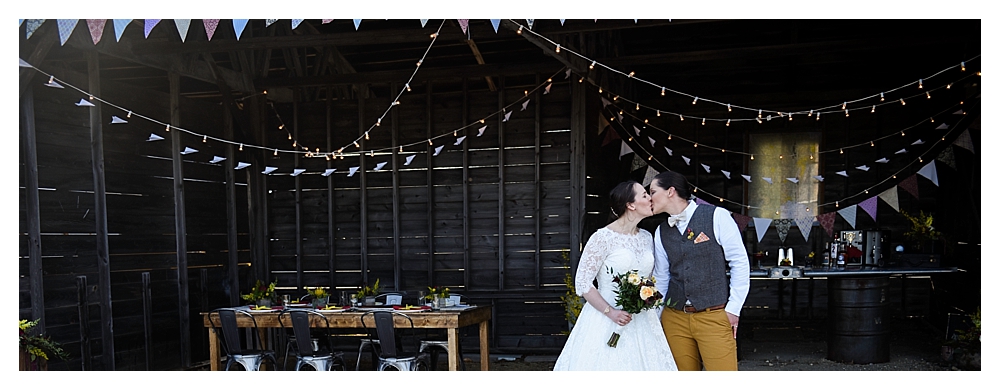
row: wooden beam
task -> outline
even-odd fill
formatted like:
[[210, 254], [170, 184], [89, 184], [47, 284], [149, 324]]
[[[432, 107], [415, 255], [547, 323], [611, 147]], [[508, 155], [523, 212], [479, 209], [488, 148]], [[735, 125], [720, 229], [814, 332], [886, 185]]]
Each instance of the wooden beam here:
[[[227, 276], [229, 287], [229, 301], [232, 306], [238, 306], [240, 302], [238, 266], [239, 262], [238, 249], [238, 228], [237, 223], [238, 219], [236, 207], [235, 162], [236, 157], [233, 144], [227, 144], [225, 148], [225, 155], [226, 159], [223, 163], [224, 175], [224, 180], [226, 184], [227, 230], [227, 252], [228, 256], [227, 271]], [[224, 135], [227, 139], [234, 140], [233, 116], [229, 104], [223, 104]]]
[[498, 141], [498, 230], [498, 289], [501, 291], [505, 290], [505, 248], [505, 204], [504, 183], [505, 179], [504, 136], [505, 129], [504, 124], [505, 90], [505, 77], [500, 77], [500, 91], [498, 99], [498, 110], [502, 115], [497, 115]]
[[[316, 46], [315, 49], [319, 52], [324, 53], [318, 58], [322, 59], [316, 64], [331, 64], [340, 74], [356, 74], [357, 72], [353, 66], [335, 46]], [[315, 36], [321, 34], [309, 20], [304, 20], [300, 25], [298, 29], [292, 30], [292, 32], [301, 36], [303, 31], [308, 31]], [[375, 93], [365, 84], [366, 91], [358, 91], [359, 96], [364, 96], [375, 97]], [[322, 74], [319, 70], [321, 66], [317, 66], [317, 71], [312, 75], [315, 77]], [[345, 93], [345, 97], [350, 95]]]
[[[402, 286], [402, 268], [401, 243], [400, 238], [403, 233], [401, 228], [400, 213], [400, 204], [401, 200], [399, 192], [399, 184], [400, 182], [398, 160], [398, 147], [399, 143], [398, 138], [399, 133], [398, 114], [399, 110], [391, 110], [391, 133], [392, 175], [393, 201], [392, 199], [393, 227], [394, 269], [394, 285], [397, 291], [403, 291], [406, 286]], [[391, 83], [390, 90], [397, 90], [398, 86], [396, 83]]]
[[[547, 62], [534, 64], [492, 64], [439, 68], [428, 67], [424, 64], [411, 83], [450, 79], [457, 80], [464, 78], [479, 78], [489, 76], [518, 75], [553, 72], [557, 71], [561, 67], [556, 63]], [[383, 82], [387, 80], [397, 80], [409, 78], [412, 74], [412, 70], [393, 70], [389, 71], [379, 71], [349, 74], [337, 74], [313, 77], [297, 77], [258, 79], [253, 82], [261, 88], [284, 87], [294, 87], [324, 85], [342, 85]]]
[[575, 274], [582, 248], [584, 224], [584, 218], [586, 211], [586, 137], [588, 129], [587, 116], [587, 88], [583, 83], [570, 82], [571, 87], [570, 148], [570, 258], [571, 272]]
[[[178, 306], [180, 333], [179, 344], [181, 363], [181, 367], [190, 367], [191, 362], [190, 309], [189, 301], [186, 232], [186, 215], [183, 166], [181, 151], [181, 132], [176, 130], [171, 135], [171, 147], [173, 174], [173, 185], [175, 224], [175, 233], [178, 291]], [[168, 77], [170, 89], [170, 124], [176, 125], [180, 123], [180, 76], [176, 73], [169, 73]]]
[[[335, 207], [333, 174], [327, 176], [327, 211], [328, 225], [327, 245], [328, 255], [328, 266], [330, 277], [330, 284], [334, 289], [337, 285], [336, 268], [336, 263], [335, 258], [336, 254], [335, 235]], [[332, 150], [333, 146], [333, 121], [332, 114], [333, 110], [332, 106], [333, 102], [332, 96], [333, 92], [332, 86], [327, 86], [326, 113], [325, 117], [326, 121], [326, 150]], [[333, 168], [333, 162], [328, 160], [326, 164], [327, 169]]]
[[[540, 289], [542, 284], [541, 279], [542, 268], [541, 261], [541, 203], [542, 199], [541, 192], [541, 142], [542, 94], [536, 90], [535, 94], [534, 143], [534, 208], [533, 212], [534, 226], [535, 264], [535, 290]], [[541, 84], [542, 76], [536, 74], [536, 86]]]
[[[427, 260], [428, 280], [429, 285], [434, 286], [436, 285], [434, 277], [434, 220], [433, 207], [434, 203], [433, 184], [433, 147], [427, 144], [426, 160], [427, 168], [426, 172], [427, 184], [427, 238], [428, 256]], [[427, 126], [426, 135], [428, 139], [434, 137], [433, 94], [433, 86], [431, 82], [426, 82], [426, 108]]]
[[[469, 161], [469, 142], [462, 142], [462, 155], [463, 183], [462, 187], [463, 195], [463, 284], [466, 290], [470, 289], [471, 273], [471, 223], [469, 177], [470, 162]], [[469, 102], [468, 79], [463, 79], [462, 88], [463, 88], [462, 111], [462, 123], [469, 123]]]
[[[361, 264], [362, 278], [364, 285], [369, 285], [368, 276], [370, 271], [368, 264], [368, 230], [367, 187], [366, 160], [363, 153], [359, 153], [359, 162], [360, 184], [359, 194], [360, 202], [360, 238]], [[362, 136], [367, 129], [365, 117], [366, 99], [358, 96], [358, 119], [359, 131], [358, 135]], [[362, 150], [368, 149], [368, 141], [362, 137], [360, 145]]]
[[[81, 371], [90, 371], [92, 368], [92, 351], [90, 343], [90, 317], [89, 298], [87, 282], [87, 277], [83, 275], [76, 276], [78, 319], [80, 335]], [[148, 277], [148, 273], [144, 273], [144, 277]], [[147, 340], [147, 347], [149, 342]]]
[[[589, 68], [589, 63], [587, 63], [579, 57], [562, 53], [555, 53], [555, 47], [530, 33], [522, 33], [521, 35], [524, 39], [540, 48], [545, 54], [552, 57], [567, 67], [571, 69], [576, 73], [581, 75], [588, 74]], [[517, 31], [520, 27], [516, 24], [508, 20], [501, 21], [501, 26], [513, 31]]]
[[37, 327], [40, 332], [45, 332], [45, 313], [42, 262], [41, 258], [39, 193], [36, 136], [33, 90], [35, 89], [29, 86], [21, 97], [21, 138], [23, 149], [23, 160], [25, 183], [26, 221], [28, 237], [28, 256], [29, 292], [31, 304], [31, 318], [39, 320]]
[[[303, 254], [302, 241], [302, 220], [301, 197], [302, 186], [300, 175], [293, 178], [295, 190], [294, 200], [295, 204], [295, 255], [296, 277], [296, 285], [299, 290], [304, 289], [303, 279], [304, 275], [304, 271], [302, 261]], [[295, 140], [299, 140], [299, 103], [297, 98], [292, 105], [293, 110], [292, 127], [293, 136]], [[293, 168], [298, 168], [300, 163], [300, 153], [293, 153]]]
[[[478, 64], [482, 65], [486, 64], [484, 59], [476, 44], [474, 40], [470, 39], [465, 41], [469, 46]], [[496, 92], [496, 87], [491, 77], [492, 76], [485, 76], [485, 79], [491, 92]]]

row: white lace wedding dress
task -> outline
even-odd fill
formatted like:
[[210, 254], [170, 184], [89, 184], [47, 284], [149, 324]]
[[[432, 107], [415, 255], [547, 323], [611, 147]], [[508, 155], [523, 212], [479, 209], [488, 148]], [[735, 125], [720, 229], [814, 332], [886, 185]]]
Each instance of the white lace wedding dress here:
[[[628, 326], [620, 327], [600, 311], [586, 302], [555, 365], [554, 370], [582, 370], [599, 371], [656, 370], [673, 371], [677, 369], [655, 309], [646, 310], [633, 316]], [[650, 276], [654, 262], [652, 237], [650, 233], [641, 229], [637, 235], [627, 235], [615, 232], [605, 227], [600, 229], [592, 235], [583, 252], [575, 279], [576, 292], [581, 295], [593, 288], [592, 282], [596, 277], [601, 295], [614, 308], [616, 284], [612, 281], [614, 274], [624, 273], [630, 270], [637, 270], [640, 275]], [[613, 332], [619, 333], [620, 337], [616, 348], [608, 347], [607, 342]]]

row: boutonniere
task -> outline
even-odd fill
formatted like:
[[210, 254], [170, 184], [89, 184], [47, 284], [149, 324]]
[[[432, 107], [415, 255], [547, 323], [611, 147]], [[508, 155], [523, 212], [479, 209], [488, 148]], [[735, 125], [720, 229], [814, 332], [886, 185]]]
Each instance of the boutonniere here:
[[686, 237], [688, 240], [692, 240], [694, 238], [694, 234], [692, 230], [689, 227], [686, 232]]

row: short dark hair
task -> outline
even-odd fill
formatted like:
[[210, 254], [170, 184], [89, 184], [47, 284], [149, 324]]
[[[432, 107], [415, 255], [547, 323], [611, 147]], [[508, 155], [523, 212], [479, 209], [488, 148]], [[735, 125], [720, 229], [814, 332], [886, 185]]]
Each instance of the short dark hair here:
[[688, 182], [684, 176], [676, 172], [670, 171], [666, 171], [658, 174], [652, 179], [660, 188], [667, 189], [673, 186], [679, 197], [686, 200], [690, 199], [691, 194]]
[[615, 219], [624, 213], [628, 203], [634, 202], [637, 194], [634, 186], [639, 183], [634, 180], [627, 180], [616, 185], [609, 193], [609, 204]]

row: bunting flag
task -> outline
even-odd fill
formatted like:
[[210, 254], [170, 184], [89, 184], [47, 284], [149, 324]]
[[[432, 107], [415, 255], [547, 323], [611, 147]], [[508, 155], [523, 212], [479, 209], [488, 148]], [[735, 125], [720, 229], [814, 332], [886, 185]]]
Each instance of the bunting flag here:
[[437, 156], [440, 154], [444, 147], [444, 145], [442, 145], [437, 147], [436, 147], [434, 152], [433, 155], [433, 156]]
[[57, 19], [58, 33], [60, 40], [60, 44], [64, 45], [75, 28], [79, 21], [79, 19]]
[[239, 162], [237, 166], [233, 169], [238, 170], [243, 169], [250, 166], [252, 165], [249, 163], [243, 162]]
[[116, 41], [120, 41], [120, 39], [125, 29], [130, 23], [133, 19], [113, 19], [113, 26], [115, 31]]
[[851, 206], [837, 211], [850, 225], [852, 228], [856, 228], [856, 215], [857, 205], [851, 205]]
[[529, 29], [532, 29], [533, 27], [534, 19], [525, 19], [527, 23]]
[[64, 87], [60, 84], [54, 80], [54, 76], [50, 76], [50, 79], [44, 84], [42, 85], [49, 87], [60, 89], [64, 89]]
[[772, 178], [767, 177], [763, 177], [762, 179], [769, 184], [773, 184], [773, 182]]
[[468, 34], [468, 25], [469, 19], [458, 19], [458, 22], [463, 32], [463, 34]]
[[748, 216], [742, 214], [736, 213], [730, 213], [736, 223], [739, 230], [743, 233], [749, 222], [752, 218]]
[[924, 143], [921, 138], [917, 140], [910, 144], [913, 145], [920, 145]]
[[930, 180], [937, 186], [939, 185], [938, 180], [937, 172], [936, 171], [936, 167], [933, 160], [926, 165], [917, 172], [920, 175]]
[[151, 31], [161, 20], [162, 19], [144, 19], [144, 37], [147, 39]]
[[[960, 109], [952, 113], [955, 115], [964, 115], [964, 110]], [[977, 94], [976, 98], [978, 98], [981, 96]]]
[[636, 136], [637, 136], [641, 135], [641, 130], [637, 127], [633, 125], [633, 129], [635, 130]]
[[828, 236], [832, 238], [834, 231], [833, 231], [836, 214], [835, 212], [830, 212], [821, 214], [816, 217], [822, 227]]
[[731, 172], [723, 170], [720, 170], [721, 173], [728, 179], [732, 178], [731, 177]]
[[870, 169], [867, 165], [864, 165], [856, 167], [856, 169], [861, 170], [866, 172]]
[[908, 152], [904, 147], [903, 149], [899, 149], [901, 150], [895, 152], [895, 154], [903, 154]]
[[227, 159], [225, 157], [217, 156], [213, 156], [213, 159], [208, 163], [211, 163], [216, 164], [225, 160]]
[[878, 196], [874, 196], [870, 198], [863, 201], [858, 205], [877, 222], [877, 214]]
[[789, 231], [793, 223], [793, 219], [774, 219], [773, 223], [778, 233], [780, 241], [783, 243], [785, 242]]
[[707, 173], [710, 173], [710, 166], [709, 166], [705, 164], [700, 164]]
[[944, 163], [949, 166], [953, 169], [957, 170], [957, 166], [956, 166], [953, 147], [950, 145], [945, 148], [941, 152], [936, 159]]
[[881, 163], [888, 163], [889, 161], [888, 159], [883, 157], [878, 160], [877, 160], [874, 162]]
[[652, 137], [648, 137], [648, 139], [650, 143], [651, 147], [655, 146], [655, 144], [656, 140]]
[[266, 19], [265, 22], [265, 27], [268, 27], [279, 20], [280, 19]]
[[937, 130], [941, 130], [948, 129], [949, 127], [946, 123], [942, 123], [942, 124], [936, 127], [935, 129]]
[[348, 177], [351, 177], [358, 171], [359, 167], [350, 167], [349, 170]]
[[633, 153], [633, 151], [627, 143], [623, 141], [621, 144], [619, 159], [621, 160], [622, 157], [627, 154], [632, 153]]
[[647, 165], [644, 159], [639, 157], [638, 155], [634, 155], [634, 157], [632, 161], [630, 172], [633, 172], [646, 166], [648, 166]]
[[698, 197], [695, 197], [695, 200], [696, 204], [701, 205], [711, 205], [711, 203], [707, 202], [702, 199]]
[[26, 19], [26, 39], [30, 39], [32, 35], [41, 25], [46, 19]]
[[182, 42], [183, 43], [186, 39], [190, 25], [191, 19], [174, 19], [174, 22]]
[[504, 116], [503, 122], [507, 122], [509, 119], [512, 113], [512, 110], [511, 112], [507, 112]]
[[[572, 73], [572, 69], [570, 68], [568, 68], [564, 74], [564, 79], [569, 79]], [[546, 94], [549, 93], [549, 90], [551, 86], [551, 82], [546, 88], [545, 92], [542, 94]]]
[[484, 133], [487, 128], [487, 126], [484, 126], [478, 129], [478, 133], [477, 137], [481, 137]]
[[605, 107], [609, 105], [611, 103], [607, 99], [602, 96], [601, 98], [603, 107]]
[[521, 111], [524, 111], [530, 102], [530, 99], [526, 99], [522, 104], [522, 106]]
[[[301, 23], [304, 19], [291, 19], [291, 27], [292, 29], [296, 29]], [[358, 22], [356, 22], [356, 30]], [[360, 19], [357, 20], [360, 21]]]
[[272, 173], [278, 169], [277, 167], [266, 166], [264, 170], [260, 173], [267, 175], [271, 174]]
[[208, 40], [211, 41], [217, 27], [220, 19], [203, 19], [203, 24], [205, 28]]
[[752, 176], [746, 175], [740, 175], [748, 182], [752, 182], [751, 177]]
[[797, 178], [793, 177], [791, 178], [787, 178], [785, 179], [795, 184], [798, 184], [799, 180]]
[[668, 154], [668, 156], [671, 156], [672, 158], [673, 153], [672, 149], [665, 147], [664, 148]]
[[682, 158], [686, 164], [686, 165], [690, 166], [690, 163], [691, 159], [687, 157], [682, 155]]
[[327, 168], [329, 169], [325, 169], [325, 170], [321, 175], [325, 177], [331, 176], [330, 175], [334, 172], [337, 170], [334, 168]]
[[642, 182], [642, 186], [645, 187], [649, 186], [653, 179], [659, 172], [650, 166], [647, 166], [647, 169], [644, 178]]
[[816, 175], [812, 177], [818, 180], [816, 181], [822, 182], [824, 181], [824, 177], [821, 175]]
[[878, 197], [887, 203], [891, 207], [898, 212], [899, 210], [898, 197], [898, 193], [895, 185], [879, 194]]
[[617, 132], [618, 131], [610, 130], [606, 132], [604, 139], [602, 143], [602, 147], [608, 145], [612, 141], [621, 139]]
[[116, 116], [112, 116], [112, 119], [111, 124], [119, 124], [128, 123], [127, 121], [121, 118]]
[[761, 242], [773, 219], [764, 218], [760, 218], [754, 217], [753, 219], [757, 237], [759, 243]]
[[[552, 83], [550, 83], [544, 88], [543, 95], [549, 94], [552, 86]], [[568, 69], [566, 75], [567, 75], [566, 78], [568, 78], [571, 71], [571, 69]]]
[[195, 153], [199, 151], [197, 150], [186, 146], [184, 150], [180, 152], [180, 154], [185, 155]]
[[606, 129], [610, 128], [610, 124], [609, 123], [606, 119], [604, 115], [599, 115], [598, 118], [599, 123], [598, 124], [598, 134], [599, 134], [603, 133]]
[[561, 26], [564, 26], [564, 23], [566, 19], [559, 19], [560, 21]]
[[406, 160], [404, 164], [405, 166], [409, 166], [411, 162], [412, 162], [415, 157], [415, 155], [411, 155], [407, 157], [406, 156]]
[[250, 19], [233, 19], [233, 25], [237, 40], [239, 40], [249, 20]]
[[846, 171], [837, 171], [836, 174], [844, 177], [848, 177], [848, 175]]
[[353, 19], [353, 21], [356, 31], [359, 29], [359, 26], [362, 20], [363, 19]]
[[386, 162], [379, 162], [374, 169], [374, 171], [379, 171], [388, 163]]
[[19, 27], [21, 26], [24, 20], [25, 19], [19, 19]]
[[914, 198], [919, 199], [919, 193], [917, 180], [916, 175], [912, 175], [905, 179], [898, 184], [899, 187], [902, 188], [913, 196]]
[[[800, 212], [798, 216], [794, 220], [795, 224], [797, 225], [805, 241], [808, 242], [812, 227], [814, 222], [816, 218], [811, 215], [807, 212]], [[803, 206], [804, 209], [804, 205], [799, 205]]]
[[90, 103], [88, 100], [81, 98], [81, 100], [77, 103], [75, 103], [76, 106], [81, 107], [94, 107], [94, 104]]
[[321, 19], [321, 24], [327, 24], [333, 21], [335, 19]]
[[156, 133], [151, 133], [147, 141], [156, 141], [163, 140], [164, 138], [155, 134]]
[[964, 130], [958, 137], [954, 142], [953, 145], [966, 149], [972, 152], [972, 153], [976, 153], [975, 148], [972, 141], [971, 136], [968, 130]]
[[462, 143], [466, 137], [467, 136], [463, 136], [458, 138], [457, 138], [455, 143], [453, 144], [457, 146], [461, 144], [463, 144]]
[[293, 173], [290, 175], [294, 177], [297, 176], [306, 171], [305, 169], [297, 168], [295, 169], [293, 169]]
[[106, 19], [86, 19], [87, 24], [93, 41], [95, 45], [100, 41], [103, 35], [103, 31], [106, 25]]
[[490, 21], [494, 29], [495, 33], [498, 33], [498, 28], [500, 23], [500, 19], [490, 19]]
[[[429, 19], [420, 19], [421, 25], [422, 28], [426, 26], [426, 24]], [[499, 19], [496, 20], [499, 22]]]

